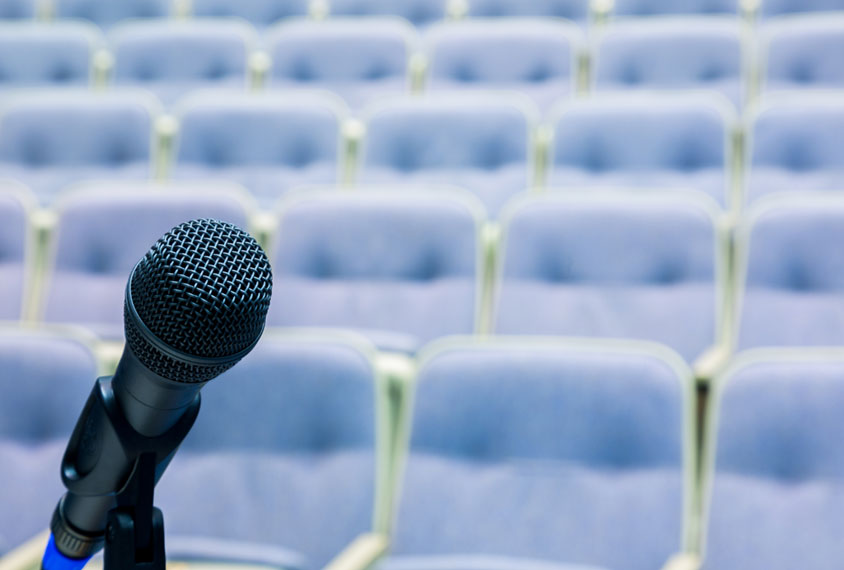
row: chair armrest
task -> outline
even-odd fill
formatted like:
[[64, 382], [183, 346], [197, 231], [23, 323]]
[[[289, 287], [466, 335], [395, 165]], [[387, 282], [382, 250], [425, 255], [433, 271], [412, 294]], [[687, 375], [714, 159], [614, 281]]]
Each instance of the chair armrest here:
[[7, 553], [0, 559], [0, 570], [30, 570], [40, 568], [41, 561], [49, 538], [50, 530], [45, 530], [21, 545]]
[[377, 533], [367, 533], [359, 536], [332, 560], [323, 570], [365, 570], [374, 564], [386, 552], [390, 542], [386, 535]]
[[731, 351], [727, 346], [721, 345], [714, 345], [708, 349], [696, 359], [692, 366], [695, 379], [698, 383], [708, 384], [712, 379], [725, 369], [729, 362], [731, 355]]
[[698, 570], [701, 566], [701, 562], [698, 556], [690, 553], [681, 553], [683, 554], [678, 554], [669, 559], [663, 567], [662, 570]]

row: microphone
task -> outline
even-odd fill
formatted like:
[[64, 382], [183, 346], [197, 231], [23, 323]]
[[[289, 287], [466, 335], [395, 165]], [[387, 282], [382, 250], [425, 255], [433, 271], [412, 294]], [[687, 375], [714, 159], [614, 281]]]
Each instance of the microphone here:
[[67, 491], [59, 501], [52, 518], [50, 540], [41, 565], [45, 570], [80, 567], [104, 545], [109, 511], [118, 506], [118, 500], [138, 470], [141, 451], [154, 458], [156, 483], [198, 414], [201, 386], [236, 364], [255, 346], [262, 334], [271, 297], [272, 277], [269, 261], [259, 244], [247, 233], [232, 224], [210, 219], [198, 219], [178, 225], [158, 240], [132, 270], [126, 286], [124, 309], [125, 347], [114, 375], [98, 379], [73, 431], [62, 461], [61, 476]]

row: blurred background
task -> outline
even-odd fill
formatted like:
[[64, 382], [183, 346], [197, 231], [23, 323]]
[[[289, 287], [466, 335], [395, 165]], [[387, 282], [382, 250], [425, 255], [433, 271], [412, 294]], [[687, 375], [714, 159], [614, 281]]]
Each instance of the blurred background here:
[[223, 219], [250, 231], [268, 251], [275, 287], [264, 338], [253, 353], [203, 390], [203, 412], [157, 489], [172, 560], [315, 569], [447, 570], [838, 569], [844, 559], [844, 413], [844, 32], [844, 1], [832, 0], [0, 0], [0, 557], [2, 570], [37, 567], [52, 509], [63, 491], [58, 468], [70, 432], [97, 374], [112, 374], [123, 347], [123, 294], [131, 268], [159, 236], [186, 219]]

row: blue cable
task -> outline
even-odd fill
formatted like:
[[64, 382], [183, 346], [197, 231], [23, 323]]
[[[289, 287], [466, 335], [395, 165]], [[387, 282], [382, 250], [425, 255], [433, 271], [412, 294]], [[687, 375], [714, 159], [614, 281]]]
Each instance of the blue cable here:
[[42, 570], [81, 570], [91, 558], [77, 559], [69, 558], [63, 554], [57, 549], [53, 535], [51, 533], [42, 561]]

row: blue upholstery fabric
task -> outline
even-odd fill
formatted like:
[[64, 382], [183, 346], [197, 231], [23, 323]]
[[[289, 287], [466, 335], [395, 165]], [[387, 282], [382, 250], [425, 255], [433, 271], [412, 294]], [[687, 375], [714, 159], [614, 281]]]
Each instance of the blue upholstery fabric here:
[[55, 87], [72, 86], [85, 86], [89, 83], [91, 74], [91, 62], [93, 51], [101, 39], [96, 29], [91, 26], [75, 22], [61, 22], [46, 24], [27, 24], [17, 23], [0, 25], [0, 88], [43, 86]]
[[639, 351], [584, 347], [582, 343], [475, 344], [448, 348], [423, 363], [418, 376], [409, 460], [406, 469], [391, 552], [397, 556], [434, 556], [475, 554], [514, 557], [633, 570], [659, 568], [681, 545], [683, 501], [683, 387], [676, 371], [664, 359]]
[[261, 95], [216, 94], [187, 101], [180, 111], [181, 122], [177, 154], [171, 173], [174, 179], [226, 179], [235, 181], [246, 187], [267, 208], [286, 191], [298, 185], [337, 183], [339, 175], [340, 122], [345, 112], [331, 99], [318, 95], [299, 98], [268, 93]]
[[279, 88], [323, 88], [338, 94], [353, 108], [359, 108], [377, 98], [407, 92], [409, 88], [408, 64], [415, 37], [414, 29], [399, 19], [375, 18], [371, 19], [338, 19], [322, 21], [300, 21], [282, 24], [265, 35], [266, 48], [274, 64], [270, 73], [271, 86]]
[[621, 16], [642, 16], [672, 14], [689, 14], [700, 15], [723, 14], [737, 15], [739, 11], [739, 0], [614, 0], [613, 9], [613, 14]]
[[403, 17], [416, 26], [421, 27], [443, 19], [446, 14], [447, 0], [329, 0], [330, 12], [333, 16], [393, 15]]
[[149, 97], [139, 93], [64, 94], [59, 92], [15, 98], [0, 114], [0, 176], [18, 179], [32, 189], [43, 203], [50, 202], [60, 189], [81, 180], [96, 178], [121, 179], [142, 179], [150, 177], [150, 155], [153, 109]]
[[443, 184], [459, 186], [475, 192], [493, 216], [507, 200], [530, 185], [531, 144], [529, 131], [532, 126], [531, 108], [519, 104], [522, 100], [491, 96], [478, 97], [452, 96], [401, 99], [379, 106], [369, 115], [359, 181], [365, 183], [414, 184]]
[[840, 0], [763, 0], [761, 3], [760, 12], [762, 16], [775, 16], [787, 14], [806, 12], [828, 12], [844, 10], [844, 1]]
[[582, 23], [587, 21], [589, 17], [589, 0], [470, 0], [469, 5], [469, 15], [479, 17], [503, 17], [526, 16], [565, 18]]
[[168, 0], [122, 0], [118, 2], [111, 0], [52, 0], [56, 18], [72, 18], [85, 19], [93, 22], [103, 28], [108, 28], [120, 20], [129, 19], [166, 18], [171, 15], [172, 2]]
[[844, 189], [844, 146], [839, 144], [840, 134], [844, 128], [844, 102], [840, 97], [831, 96], [817, 99], [810, 98], [790, 97], [768, 103], [754, 118], [749, 144], [748, 171], [746, 186], [746, 201], [752, 201], [772, 192], [813, 190], [836, 191]]
[[577, 27], [570, 23], [537, 19], [509, 20], [502, 21], [472, 21], [444, 24], [431, 29], [425, 38], [430, 61], [427, 86], [432, 90], [512, 89], [527, 94], [542, 110], [549, 109], [550, 103], [573, 94], [577, 76], [577, 57], [580, 35]]
[[844, 343], [844, 305], [840, 302], [844, 287], [844, 253], [839, 245], [844, 238], [844, 202], [837, 196], [824, 200], [818, 198], [808, 201], [800, 195], [789, 199], [782, 199], [756, 212], [745, 232], [749, 232], [746, 260], [747, 274], [740, 315], [739, 348], [788, 345], [838, 345]]
[[15, 320], [21, 318], [25, 279], [28, 271], [26, 255], [28, 248], [34, 246], [28, 242], [30, 238], [27, 207], [22, 200], [17, 185], [0, 181], [0, 320]]
[[202, 408], [196, 423], [157, 487], [157, 502], [164, 512], [167, 533], [249, 541], [287, 548], [305, 554], [307, 568], [320, 568], [359, 534], [371, 529], [374, 499], [375, 388], [373, 371], [367, 355], [348, 342], [279, 337], [268, 331], [255, 349], [241, 362], [202, 390]]
[[698, 202], [664, 196], [659, 200], [629, 198], [565, 200], [549, 196], [524, 202], [506, 221], [504, 249], [494, 331], [505, 334], [543, 334], [647, 339], [667, 344], [690, 362], [716, 341], [717, 291], [715, 261], [717, 243], [712, 214]]
[[824, 15], [795, 19], [790, 18], [786, 21], [776, 25], [772, 24], [766, 29], [765, 72], [765, 90], [813, 88], [844, 88], [844, 63], [835, 55], [844, 52], [844, 17]]
[[361, 193], [324, 195], [298, 201], [283, 209], [271, 252], [274, 274], [274, 298], [268, 319], [269, 324], [289, 326], [331, 326], [380, 331], [391, 331], [413, 336], [418, 343], [449, 334], [469, 334], [474, 333], [479, 250], [477, 221], [465, 202], [444, 196], [434, 197], [427, 192], [412, 195], [401, 193]]
[[308, 0], [289, 0], [279, 1], [257, 0], [192, 0], [191, 4], [193, 15], [197, 17], [237, 17], [245, 19], [257, 27], [265, 27], [285, 18], [308, 15]]
[[477, 556], [418, 556], [396, 557], [386, 560], [377, 566], [377, 570], [601, 570], [594, 566], [589, 566], [564, 564], [521, 558], [475, 555]]
[[728, 375], [720, 401], [714, 481], [712, 488], [705, 566], [707, 570], [830, 570], [844, 557], [844, 545], [840, 539], [844, 531], [844, 456], [840, 443], [843, 426], [841, 408], [844, 403], [844, 360], [840, 357], [796, 357], [791, 358], [757, 359]]
[[54, 322], [82, 323], [104, 336], [113, 339], [123, 337], [123, 302], [126, 284], [132, 269], [154, 242], [173, 227], [187, 220], [208, 217], [224, 220], [245, 228], [248, 219], [242, 203], [229, 190], [206, 186], [191, 189], [167, 188], [159, 191], [142, 185], [123, 187], [116, 183], [96, 185], [89, 190], [69, 196], [60, 206], [58, 222], [52, 247], [51, 272], [48, 280], [43, 319]]
[[0, 18], [14, 20], [34, 18], [36, 13], [36, 0], [0, 0]]
[[635, 21], [611, 25], [599, 39], [594, 64], [595, 89], [601, 91], [620, 90], [687, 89], [712, 90], [722, 94], [740, 107], [743, 100], [742, 49], [739, 22], [733, 17], [707, 19], [675, 18]]
[[46, 528], [57, 500], [64, 491], [60, 476], [61, 459], [71, 431], [93, 385], [97, 372], [96, 362], [89, 349], [78, 341], [9, 327], [0, 331], [0, 449], [0, 466], [4, 467], [0, 489], [0, 556]]
[[170, 103], [188, 91], [202, 87], [233, 88], [245, 89], [247, 84], [247, 57], [252, 41], [252, 29], [244, 23], [236, 21], [182, 21], [178, 22], [141, 22], [122, 25], [113, 31], [110, 40], [115, 57], [114, 78], [116, 84], [143, 88], [152, 91], [165, 103]]
[[[572, 103], [561, 109], [554, 123], [554, 139], [551, 152], [551, 169], [547, 177], [547, 186], [564, 188], [605, 187], [625, 187], [691, 189], [704, 192], [723, 205], [727, 203], [730, 120], [716, 101], [695, 97], [649, 95], [640, 97], [599, 97]], [[635, 133], [635, 144], [631, 144], [631, 133]]]

